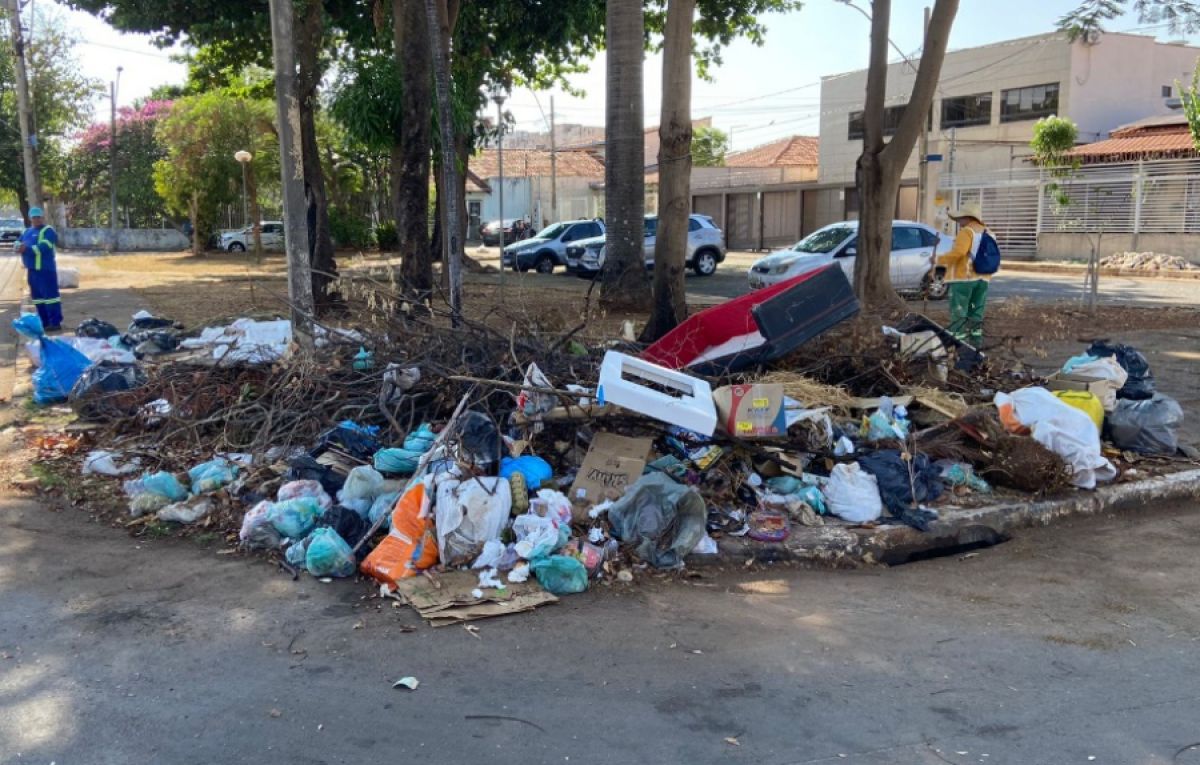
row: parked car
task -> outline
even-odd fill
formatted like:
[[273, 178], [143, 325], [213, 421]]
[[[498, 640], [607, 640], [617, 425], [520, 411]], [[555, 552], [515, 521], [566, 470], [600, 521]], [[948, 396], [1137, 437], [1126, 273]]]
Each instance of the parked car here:
[[[708, 276], [713, 274], [726, 255], [723, 233], [708, 216], [693, 213], [689, 218], [688, 238], [685, 265], [701, 276]], [[567, 270], [581, 276], [590, 277], [601, 269], [605, 260], [605, 241], [604, 236], [578, 242], [567, 250]], [[657, 215], [649, 215], [645, 217], [644, 242], [644, 256], [647, 269], [653, 269], [658, 220]]]
[[16, 218], [0, 219], [0, 243], [6, 243], [10, 244], [17, 241], [25, 229], [23, 220]]
[[[494, 220], [485, 224], [480, 231], [481, 240], [485, 246], [498, 246], [500, 242], [500, 238], [501, 220]], [[515, 241], [514, 228], [520, 218], [512, 218], [503, 220], [504, 236], [504, 240], [506, 244]]]
[[566, 250], [568, 246], [579, 241], [602, 237], [605, 230], [603, 223], [597, 220], [577, 220], [551, 224], [539, 232], [532, 238], [517, 242], [504, 248], [501, 260], [502, 267], [509, 268], [523, 272], [533, 269], [540, 273], [552, 273], [556, 266], [567, 266]]
[[[254, 240], [252, 227], [246, 227], [242, 229], [222, 233], [219, 242], [219, 248], [231, 252], [244, 252], [254, 247]], [[281, 250], [284, 246], [283, 223], [279, 221], [263, 221], [261, 225], [261, 242], [264, 250]]]
[[[783, 282], [831, 263], [839, 264], [848, 278], [852, 279], [857, 255], [858, 221], [847, 221], [828, 225], [812, 233], [788, 249], [774, 252], [756, 261], [749, 271], [749, 285], [753, 290]], [[943, 299], [947, 293], [943, 268], [935, 266], [934, 257], [949, 251], [954, 243], [952, 238], [927, 225], [912, 221], [896, 220], [892, 225], [890, 268], [892, 284], [899, 292], [922, 293], [930, 299]]]

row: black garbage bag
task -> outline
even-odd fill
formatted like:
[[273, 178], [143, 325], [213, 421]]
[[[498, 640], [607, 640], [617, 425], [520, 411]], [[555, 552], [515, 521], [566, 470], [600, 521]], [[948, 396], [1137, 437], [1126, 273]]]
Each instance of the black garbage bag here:
[[343, 421], [322, 435], [317, 448], [312, 454], [317, 454], [324, 450], [331, 448], [349, 455], [359, 462], [370, 462], [376, 452], [384, 447], [377, 437], [379, 428], [375, 426], [365, 426], [349, 421]]
[[1132, 346], [1122, 344], [1112, 345], [1102, 341], [1096, 341], [1086, 350], [1089, 355], [1100, 358], [1107, 357], [1114, 357], [1118, 363], [1128, 374], [1128, 380], [1117, 393], [1119, 399], [1143, 400], [1150, 399], [1156, 391], [1155, 381], [1148, 362], [1144, 355]]
[[1183, 410], [1177, 401], [1164, 395], [1155, 393], [1152, 398], [1143, 400], [1119, 399], [1113, 412], [1106, 417], [1105, 434], [1118, 448], [1146, 455], [1174, 455], [1179, 448], [1177, 432], [1184, 418]]
[[120, 331], [113, 325], [93, 317], [87, 319], [80, 323], [75, 333], [77, 337], [83, 337], [101, 339], [106, 339], [111, 337], [121, 335]]
[[89, 367], [75, 383], [68, 396], [68, 403], [81, 419], [89, 421], [99, 421], [133, 415], [143, 403], [140, 396], [128, 394], [147, 384], [148, 378], [141, 365], [104, 361]]
[[179, 347], [180, 341], [177, 333], [173, 330], [147, 330], [128, 333], [121, 337], [121, 341], [127, 348], [132, 348], [135, 356], [139, 358], [170, 353]]
[[160, 317], [148, 316], [143, 317], [134, 318], [127, 329], [127, 333], [131, 334], [143, 331], [164, 329], [176, 327], [176, 321], [169, 319]]
[[351, 547], [355, 546], [370, 528], [370, 523], [356, 512], [340, 505], [336, 505], [328, 510], [317, 522], [317, 526], [326, 526], [334, 529], [342, 539], [346, 541]]
[[907, 463], [898, 450], [881, 450], [860, 455], [856, 460], [863, 470], [875, 476], [883, 503], [893, 517], [908, 525], [923, 531], [938, 517], [936, 512], [921, 509], [916, 506], [921, 503], [935, 500], [942, 494], [943, 487], [940, 468], [934, 466], [926, 454], [917, 454]]
[[478, 469], [492, 474], [492, 468], [498, 465], [503, 454], [503, 442], [499, 431], [493, 419], [484, 413], [472, 410], [463, 413], [455, 423], [455, 439], [458, 443], [463, 458], [470, 461]]
[[333, 498], [343, 486], [347, 477], [330, 466], [319, 463], [313, 456], [303, 455], [292, 459], [288, 461], [289, 468], [285, 476], [286, 481], [313, 480], [318, 481], [326, 493]]

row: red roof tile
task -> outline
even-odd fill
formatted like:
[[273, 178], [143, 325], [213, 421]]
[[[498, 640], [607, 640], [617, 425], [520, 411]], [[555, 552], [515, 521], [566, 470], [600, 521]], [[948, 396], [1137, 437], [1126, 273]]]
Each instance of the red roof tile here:
[[[547, 150], [516, 149], [504, 151], [504, 177], [549, 177], [551, 173], [551, 153]], [[603, 179], [605, 172], [604, 164], [594, 155], [586, 151], [560, 150], [557, 154], [557, 174], [561, 177], [579, 177]], [[469, 160], [469, 167], [481, 180], [499, 177], [498, 152], [494, 149], [485, 149]]]
[[1168, 131], [1162, 130], [1146, 131], [1117, 136], [1104, 140], [1078, 146], [1069, 153], [1084, 162], [1124, 159], [1151, 158], [1194, 157], [1198, 154], [1186, 126], [1181, 130]]
[[773, 167], [796, 166], [816, 166], [818, 162], [818, 153], [819, 141], [818, 137], [796, 135], [746, 150], [727, 154], [725, 165], [731, 167]]

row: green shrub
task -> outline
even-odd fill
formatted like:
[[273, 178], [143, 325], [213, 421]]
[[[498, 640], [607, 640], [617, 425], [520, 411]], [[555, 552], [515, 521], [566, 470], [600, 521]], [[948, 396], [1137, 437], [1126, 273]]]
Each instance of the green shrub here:
[[375, 230], [375, 236], [379, 249], [386, 252], [393, 252], [399, 249], [399, 240], [397, 230], [394, 222], [389, 221], [381, 224]]
[[372, 243], [372, 234], [369, 222], [361, 216], [335, 208], [330, 208], [329, 214], [331, 234], [337, 246], [358, 249], [368, 249]]

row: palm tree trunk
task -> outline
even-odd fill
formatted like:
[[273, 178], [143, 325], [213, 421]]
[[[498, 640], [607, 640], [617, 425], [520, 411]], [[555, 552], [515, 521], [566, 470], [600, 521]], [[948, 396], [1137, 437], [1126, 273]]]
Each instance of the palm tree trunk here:
[[606, 177], [605, 192], [606, 258], [602, 274], [601, 302], [607, 306], [643, 311], [649, 307], [650, 295], [644, 264], [644, 159], [643, 104], [644, 17], [641, 0], [606, 0], [607, 61], [606, 82]]
[[433, 253], [429, 237], [429, 185], [432, 144], [432, 55], [424, 0], [393, 0], [393, 23], [395, 56], [404, 82], [401, 97], [404, 117], [393, 148], [392, 198], [401, 259], [401, 278], [406, 289], [420, 299], [427, 297], [433, 288]]
[[462, 281], [462, 241], [459, 234], [461, 200], [459, 196], [460, 186], [457, 177], [459, 171], [455, 159], [455, 137], [450, 70], [451, 15], [446, 0], [425, 0], [429, 37], [431, 41], [433, 69], [438, 111], [438, 121], [442, 142], [441, 183], [438, 190], [438, 200], [441, 204], [441, 216], [444, 256], [448, 281], [448, 291], [452, 320], [456, 325], [461, 315]]
[[690, 185], [692, 136], [691, 103], [693, 24], [697, 0], [668, 0], [665, 28], [658, 160], [659, 176], [658, 217], [651, 316], [641, 338], [645, 343], [657, 340], [686, 319], [685, 269], [690, 207]]

